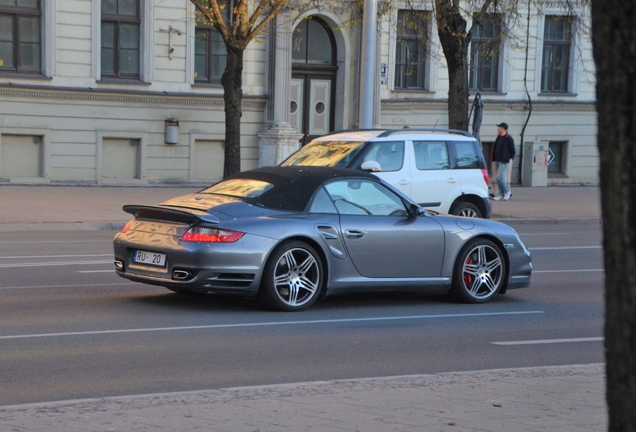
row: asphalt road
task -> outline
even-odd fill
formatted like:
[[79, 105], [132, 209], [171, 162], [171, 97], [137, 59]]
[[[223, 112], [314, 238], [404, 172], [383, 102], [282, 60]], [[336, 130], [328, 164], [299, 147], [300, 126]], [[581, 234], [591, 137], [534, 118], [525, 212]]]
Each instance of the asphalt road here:
[[117, 277], [112, 269], [112, 232], [0, 233], [0, 405], [95, 397], [193, 390], [276, 383], [533, 366], [603, 363], [603, 273], [600, 224], [584, 225], [525, 225], [517, 228], [533, 255], [534, 271], [531, 288], [511, 291], [484, 305], [456, 304], [443, 294], [379, 294], [327, 298], [305, 312], [289, 314], [265, 311], [252, 301], [208, 295], [181, 296], [161, 288], [133, 283]]

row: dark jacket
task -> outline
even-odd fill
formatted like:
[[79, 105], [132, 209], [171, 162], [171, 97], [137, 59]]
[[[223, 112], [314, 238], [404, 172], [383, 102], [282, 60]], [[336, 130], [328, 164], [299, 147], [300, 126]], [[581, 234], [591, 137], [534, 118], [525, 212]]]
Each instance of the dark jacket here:
[[509, 135], [507, 132], [505, 136], [498, 136], [496, 139], [492, 156], [492, 161], [497, 162], [502, 162], [507, 163], [514, 158], [516, 150], [513, 138]]

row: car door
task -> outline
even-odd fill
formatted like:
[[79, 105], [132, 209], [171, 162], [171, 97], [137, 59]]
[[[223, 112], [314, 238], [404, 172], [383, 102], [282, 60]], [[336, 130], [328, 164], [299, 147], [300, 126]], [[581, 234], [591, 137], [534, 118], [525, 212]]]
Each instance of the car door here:
[[409, 216], [404, 202], [393, 192], [378, 182], [367, 179], [340, 179], [324, 185], [333, 200], [340, 215], [340, 227], [345, 246], [354, 265], [361, 275], [370, 278], [411, 278], [440, 277], [445, 247], [443, 229], [431, 216]]
[[412, 190], [411, 177], [411, 165], [407, 162], [411, 159], [409, 156], [407, 147], [405, 141], [382, 141], [371, 143], [363, 157], [361, 163], [372, 160], [380, 163], [381, 171], [372, 173], [374, 174], [399, 190], [406, 195], [410, 196]]
[[412, 177], [412, 193], [410, 197], [424, 207], [445, 213], [449, 211], [449, 206], [461, 193], [461, 179], [459, 173], [455, 170], [451, 169], [450, 156], [446, 141], [413, 141], [414, 166]]

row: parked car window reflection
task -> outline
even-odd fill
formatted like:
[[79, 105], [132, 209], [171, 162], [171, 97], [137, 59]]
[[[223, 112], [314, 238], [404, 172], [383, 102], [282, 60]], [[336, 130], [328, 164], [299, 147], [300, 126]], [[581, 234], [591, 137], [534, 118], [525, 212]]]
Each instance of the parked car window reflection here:
[[412, 144], [414, 144], [414, 150], [416, 167], [421, 170], [428, 170], [449, 169], [449, 160], [446, 142], [426, 141], [417, 141]]
[[402, 168], [404, 157], [404, 141], [399, 141], [395, 142], [375, 142], [364, 157], [363, 162], [366, 161], [373, 160], [379, 163], [383, 172], [397, 171]]

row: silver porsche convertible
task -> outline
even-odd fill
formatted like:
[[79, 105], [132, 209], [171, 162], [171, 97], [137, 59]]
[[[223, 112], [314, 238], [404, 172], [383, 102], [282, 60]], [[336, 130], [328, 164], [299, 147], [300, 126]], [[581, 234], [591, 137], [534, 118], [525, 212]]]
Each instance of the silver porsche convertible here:
[[126, 205], [123, 210], [135, 216], [114, 239], [115, 268], [119, 276], [135, 281], [162, 286], [178, 293], [222, 293], [256, 297], [271, 309], [295, 312], [308, 308], [319, 298], [333, 294], [381, 291], [420, 291], [446, 289], [460, 302], [482, 303], [511, 289], [529, 286], [532, 267], [530, 254], [516, 232], [507, 225], [489, 220], [431, 214], [374, 175], [356, 170], [322, 167], [289, 167], [264, 168], [242, 172], [197, 193], [172, 199], [156, 206]]

